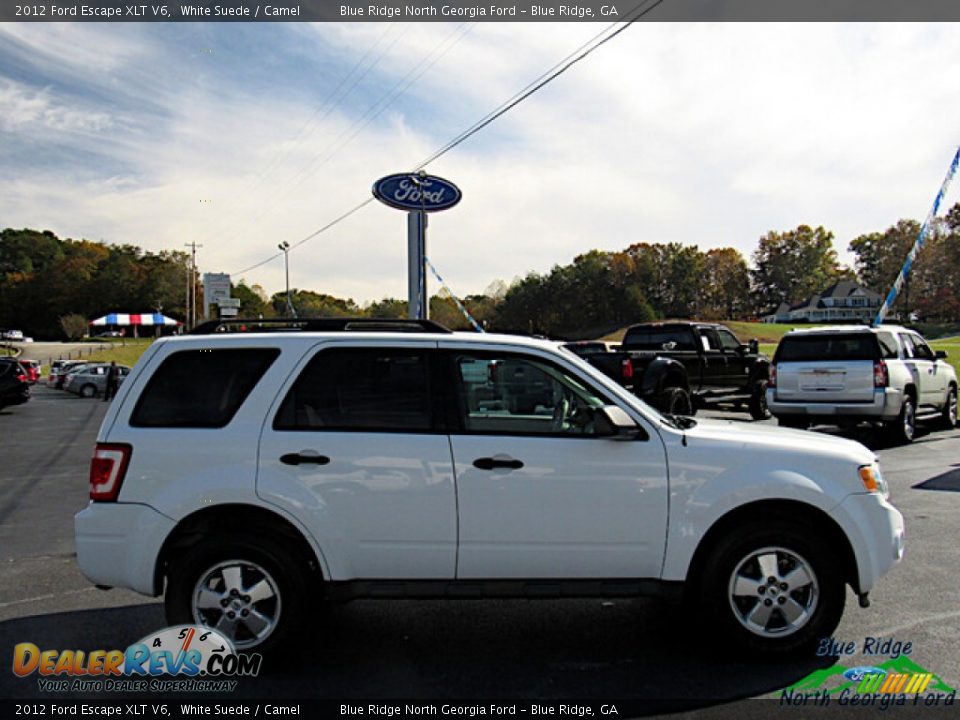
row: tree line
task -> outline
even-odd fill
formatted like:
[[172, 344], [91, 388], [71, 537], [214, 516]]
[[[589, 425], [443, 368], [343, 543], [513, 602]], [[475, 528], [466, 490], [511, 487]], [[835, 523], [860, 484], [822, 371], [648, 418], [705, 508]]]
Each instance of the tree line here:
[[[596, 336], [630, 323], [665, 318], [756, 319], [774, 311], [780, 303], [797, 304], [839, 280], [852, 279], [883, 295], [890, 288], [921, 228], [916, 220], [902, 220], [883, 231], [861, 235], [848, 243], [854, 267], [839, 264], [832, 231], [808, 225], [762, 235], [748, 263], [738, 250], [729, 247], [702, 251], [699, 247], [672, 243], [634, 243], [617, 252], [591, 250], [545, 273], [530, 272], [509, 284], [496, 280], [482, 293], [461, 298], [471, 315], [488, 329], [574, 338]], [[62, 337], [65, 314], [92, 318], [111, 311], [157, 309], [182, 320], [189, 267], [189, 254], [177, 251], [147, 252], [133, 245], [110, 245], [83, 240], [60, 239], [48, 231], [6, 229], [0, 232], [0, 327], [19, 327], [38, 337]], [[910, 279], [892, 310], [904, 316], [914, 313], [930, 322], [960, 322], [960, 202], [930, 228], [927, 242], [914, 264]], [[300, 317], [349, 316], [406, 317], [406, 301], [389, 297], [366, 305], [308, 289], [291, 289], [291, 302]], [[241, 279], [233, 288], [233, 296], [241, 301], [240, 314], [245, 317], [278, 317], [288, 312], [286, 292], [271, 294]], [[449, 327], [463, 330], [471, 327], [452, 298], [442, 292], [430, 298], [430, 317]]]

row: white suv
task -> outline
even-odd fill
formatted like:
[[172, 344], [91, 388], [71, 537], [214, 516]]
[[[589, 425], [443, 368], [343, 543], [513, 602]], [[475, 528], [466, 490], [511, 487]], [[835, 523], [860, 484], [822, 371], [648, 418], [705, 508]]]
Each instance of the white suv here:
[[427, 321], [299, 320], [270, 333], [268, 326], [228, 325], [154, 343], [125, 381], [102, 424], [90, 471], [91, 503], [75, 517], [78, 560], [83, 573], [99, 586], [120, 586], [165, 599], [169, 620], [214, 626], [242, 649], [268, 650], [291, 638], [324, 600], [358, 597], [600, 596], [658, 594], [693, 600], [715, 632], [756, 650], [780, 652], [805, 648], [834, 630], [842, 614], [847, 583], [867, 606], [867, 594], [903, 554], [903, 519], [891, 503], [873, 453], [851, 441], [774, 428], [662, 416], [582, 360], [546, 341], [506, 336], [452, 333]]
[[803, 429], [813, 424], [851, 424], [861, 421], [881, 421], [898, 442], [912, 442], [918, 419], [938, 421], [945, 428], [954, 428], [957, 422], [957, 376], [944, 351], [934, 352], [917, 332], [903, 327], [883, 325], [879, 327], [855, 326], [832, 326], [790, 331], [783, 337], [774, 355], [767, 392], [767, 406], [783, 426]]

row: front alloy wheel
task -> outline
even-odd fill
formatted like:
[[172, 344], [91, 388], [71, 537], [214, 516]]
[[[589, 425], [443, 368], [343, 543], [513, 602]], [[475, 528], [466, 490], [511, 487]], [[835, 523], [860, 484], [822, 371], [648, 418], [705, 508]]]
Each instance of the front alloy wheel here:
[[780, 655], [811, 649], [821, 638], [830, 636], [839, 623], [844, 608], [846, 589], [836, 550], [825, 541], [821, 529], [810, 522], [780, 514], [772, 514], [764, 521], [756, 520], [733, 530], [725, 537], [715, 539], [713, 551], [703, 560], [703, 576], [691, 579], [698, 591], [701, 610], [700, 615], [708, 624], [703, 628], [709, 635], [725, 639], [737, 648], [753, 653]]
[[941, 424], [946, 429], [951, 429], [955, 428], [957, 424], [958, 402], [957, 388], [951, 387], [948, 392], [948, 396], [941, 415]]
[[808, 562], [799, 555], [785, 548], [770, 546], [750, 553], [739, 562], [731, 575], [728, 588], [730, 606], [739, 622], [749, 631], [761, 637], [775, 637], [789, 635], [798, 631], [810, 620], [819, 599], [819, 588], [816, 576]]

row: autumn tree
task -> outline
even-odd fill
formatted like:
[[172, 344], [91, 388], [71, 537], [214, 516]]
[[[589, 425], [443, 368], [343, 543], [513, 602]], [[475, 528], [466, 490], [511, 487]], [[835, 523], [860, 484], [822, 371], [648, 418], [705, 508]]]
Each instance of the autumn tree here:
[[754, 267], [750, 272], [754, 300], [758, 312], [763, 313], [773, 310], [782, 302], [794, 304], [827, 287], [844, 274], [838, 265], [836, 252], [833, 247], [833, 234], [822, 227], [812, 228], [806, 225], [799, 225], [796, 229], [783, 232], [771, 231], [761, 238], [757, 249], [752, 257]]

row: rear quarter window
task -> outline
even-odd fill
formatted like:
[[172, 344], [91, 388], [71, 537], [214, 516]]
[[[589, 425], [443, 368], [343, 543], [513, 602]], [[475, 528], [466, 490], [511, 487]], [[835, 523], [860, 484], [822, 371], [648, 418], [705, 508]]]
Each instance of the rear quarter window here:
[[808, 361], [875, 360], [879, 355], [877, 341], [872, 333], [855, 333], [853, 334], [834, 334], [785, 336], [780, 343], [775, 354], [774, 362]]
[[173, 353], [164, 360], [148, 382], [135, 407], [130, 423], [134, 427], [169, 428], [217, 428], [226, 426], [249, 394], [280, 352], [277, 348], [189, 349]]
[[622, 345], [623, 350], [686, 351], [697, 351], [693, 333], [690, 328], [675, 328], [671, 329], [657, 328], [641, 328], [627, 332]]

